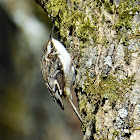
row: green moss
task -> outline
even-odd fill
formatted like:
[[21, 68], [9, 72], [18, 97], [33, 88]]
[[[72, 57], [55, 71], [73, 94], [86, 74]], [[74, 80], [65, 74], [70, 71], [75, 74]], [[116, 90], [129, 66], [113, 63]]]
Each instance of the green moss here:
[[113, 134], [113, 138], [112, 139], [114, 140], [116, 136], [117, 137], [118, 136], [120, 132], [116, 130], [115, 130]]
[[[134, 16], [136, 11], [138, 11], [138, 6], [136, 4], [135, 0], [127, 0], [125, 1], [121, 0], [118, 8], [116, 8], [116, 13], [118, 17], [118, 19], [115, 25], [116, 31], [117, 31], [119, 35], [118, 37], [120, 38], [124, 35], [124, 31], [130, 29], [131, 29], [132, 24], [132, 20]], [[121, 32], [121, 30], [123, 27], [123, 32]]]
[[[87, 78], [84, 84], [83, 90], [84, 90], [86, 95], [81, 95], [80, 104], [79, 103], [80, 109], [80, 113], [81, 111], [84, 115], [84, 119], [85, 121], [82, 125], [82, 131], [86, 131], [86, 128], [91, 127], [91, 122], [93, 123], [94, 121], [94, 124], [96, 120], [95, 117], [96, 113], [95, 113], [97, 108], [101, 108], [99, 107], [103, 104], [102, 103], [103, 98], [107, 98], [110, 102], [113, 108], [117, 100], [119, 100], [123, 102], [125, 99], [124, 100], [124, 95], [132, 90], [132, 87], [135, 81], [134, 78], [134, 76], [126, 78], [127, 79], [118, 79], [115, 77], [111, 75], [109, 76], [105, 79], [100, 76], [99, 79], [99, 80], [97, 80], [97, 75], [96, 77], [92, 79], [88, 76], [88, 71], [87, 73]], [[117, 136], [119, 132], [115, 130], [113, 134], [115, 138]], [[96, 81], [100, 81], [98, 82]], [[96, 131], [97, 133], [97, 130]]]
[[104, 7], [107, 12], [111, 14], [113, 14], [113, 12], [112, 3], [110, 1], [104, 0], [103, 0], [104, 2]]
[[131, 55], [133, 52], [128, 49], [129, 44], [129, 40], [133, 38], [133, 37], [137, 38], [139, 36], [136, 32], [136, 35], [132, 36], [132, 33], [130, 37], [128, 34], [128, 30], [131, 29], [133, 23], [132, 22], [133, 18], [135, 14], [138, 10], [139, 9], [137, 5], [135, 0], [127, 0], [125, 1], [121, 0], [119, 5], [117, 9], [116, 7], [116, 15], [118, 18], [118, 19], [115, 24], [114, 26], [116, 30], [117, 34], [117, 40], [120, 41], [121, 39], [123, 46], [124, 44], [124, 59], [127, 64], [129, 64], [131, 56]]
[[[67, 1], [59, 0], [53, 0], [46, 2], [44, 7], [50, 16], [51, 18], [52, 16], [55, 20], [54, 24], [60, 29], [60, 35], [63, 40], [68, 40], [69, 35], [67, 31], [70, 30], [68, 31], [72, 30], [72, 36], [76, 35], [79, 39], [81, 42], [82, 40], [82, 46], [79, 47], [87, 47], [87, 44], [89, 44], [85, 42], [89, 42], [89, 38], [92, 38], [95, 43], [97, 39], [97, 29], [95, 25], [98, 21], [97, 22], [97, 18], [94, 13], [91, 13], [92, 18], [93, 16], [94, 22], [93, 20], [91, 25], [91, 21], [87, 16], [86, 18], [86, 13], [81, 10], [78, 9], [77, 6], [79, 3], [79, 2], [75, 0], [71, 1], [71, 7], [69, 10], [68, 4], [65, 2]], [[68, 43], [64, 41], [63, 43], [67, 44]], [[76, 27], [78, 27], [78, 30], [76, 30]], [[90, 2], [86, 4], [90, 4]], [[93, 4], [92, 7], [93, 9]]]
[[124, 48], [124, 61], [127, 62], [125, 63], [129, 65], [130, 63], [131, 54], [134, 52], [129, 51], [128, 47], [126, 45]]
[[[104, 9], [110, 14], [116, 14], [117, 21], [116, 19], [115, 23], [112, 28], [116, 30], [118, 34], [117, 37], [119, 41], [122, 37], [125, 38], [127, 37], [127, 30], [131, 28], [133, 16], [134, 16], [136, 11], [138, 11], [138, 8], [136, 4], [135, 0], [127, 0], [125, 1], [121, 0], [118, 7], [116, 8], [112, 1], [106, 0], [96, 0], [93, 2], [88, 1], [83, 4], [86, 4], [91, 10], [92, 8], [93, 12], [90, 12], [91, 18], [92, 16], [92, 21], [91, 23], [91, 19], [88, 18], [88, 13], [86, 13], [86, 8], [88, 7], [83, 7], [79, 4], [80, 2], [76, 0], [72, 0], [71, 3], [71, 7], [68, 7], [68, 4], [63, 0], [50, 0], [46, 2], [45, 4], [43, 0], [41, 1], [44, 5], [45, 9], [50, 17], [53, 17], [54, 23], [60, 30], [60, 35], [64, 42], [62, 42], [66, 45], [69, 36], [77, 36], [81, 42], [80, 43], [80, 47], [83, 48], [87, 47], [89, 45], [90, 39], [92, 39], [94, 44], [100, 43], [102, 42], [98, 42], [98, 26], [100, 12]], [[106, 20], [106, 15], [102, 15], [102, 25]], [[105, 39], [104, 39], [102, 44], [108, 46], [107, 42], [109, 42]], [[69, 35], [67, 31], [70, 31], [70, 29], [72, 33], [73, 34]]]
[[95, 26], [91, 26], [90, 23], [89, 18], [88, 20], [83, 23], [82, 25], [82, 22], [79, 26], [79, 28], [77, 32], [77, 35], [80, 39], [81, 40], [84, 42], [85, 42], [89, 40], [89, 38], [90, 36], [93, 40], [95, 42], [97, 38]]
[[67, 5], [66, 7], [66, 2], [61, 0], [52, 0], [46, 3], [46, 9], [49, 14], [54, 17], [62, 15], [62, 12], [68, 10]]
[[101, 20], [102, 24], [107, 21], [106, 20], [104, 13], [102, 16], [102, 22]]
[[[135, 81], [134, 80], [134, 76], [130, 77], [129, 77], [126, 79], [120, 79], [118, 80], [117, 78], [110, 75], [111, 76], [109, 76], [105, 79], [100, 76], [99, 82], [97, 83], [95, 79], [90, 79], [90, 77], [87, 78], [84, 85], [84, 91], [88, 94], [87, 97], [91, 99], [93, 104], [96, 104], [98, 100], [102, 101], [103, 98], [108, 98], [111, 104], [114, 105], [117, 100], [120, 99], [120, 100], [124, 98], [122, 97], [128, 92], [130, 92], [132, 86]], [[94, 95], [94, 99], [93, 97]]]
[[[140, 37], [140, 33], [139, 26], [140, 28], [140, 23], [136, 26], [136, 30], [133, 32], [131, 34], [128, 39], [139, 39]], [[134, 32], [135, 32], [135, 33], [134, 34]]]
[[80, 98], [81, 98], [80, 101], [80, 113], [81, 111], [84, 115], [84, 120], [85, 120], [82, 125], [82, 131], [86, 131], [86, 128], [89, 127], [89, 126], [92, 121], [93, 123], [95, 119], [95, 115], [92, 113], [92, 109], [90, 105], [92, 104], [89, 104], [88, 98], [85, 98], [85, 95], [81, 95]]

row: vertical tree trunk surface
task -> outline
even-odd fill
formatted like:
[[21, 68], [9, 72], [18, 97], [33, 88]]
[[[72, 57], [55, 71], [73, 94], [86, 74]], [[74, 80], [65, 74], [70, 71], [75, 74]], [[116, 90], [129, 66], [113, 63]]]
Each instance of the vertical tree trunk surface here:
[[82, 125], [82, 130], [84, 133], [84, 140], [114, 139], [135, 140], [140, 139], [140, 41], [140, 34], [139, 27], [140, 29], [139, 1], [137, 0], [81, 0], [35, 0], [48, 14], [54, 24], [59, 30], [60, 40], [66, 47], [69, 53], [74, 56], [74, 63], [77, 70], [76, 82], [75, 83], [75, 88], [79, 103], [79, 107], [80, 113], [84, 121]]

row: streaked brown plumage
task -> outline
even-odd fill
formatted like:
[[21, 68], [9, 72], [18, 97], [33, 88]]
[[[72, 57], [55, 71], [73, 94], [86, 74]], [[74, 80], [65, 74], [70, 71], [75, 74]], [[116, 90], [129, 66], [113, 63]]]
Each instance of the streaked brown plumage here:
[[50, 39], [44, 46], [42, 52], [41, 65], [41, 69], [43, 77], [45, 81], [46, 86], [47, 86], [54, 101], [58, 103], [63, 110], [64, 110], [64, 105], [62, 100], [62, 96], [64, 96], [64, 98], [68, 99], [74, 110], [80, 121], [82, 122], [82, 119], [75, 106], [72, 101], [72, 98], [71, 89], [73, 85], [75, 77], [75, 73], [74, 68], [75, 67], [71, 66], [71, 59], [70, 55], [67, 51], [65, 47], [58, 41], [52, 38], [52, 32], [51, 35]]

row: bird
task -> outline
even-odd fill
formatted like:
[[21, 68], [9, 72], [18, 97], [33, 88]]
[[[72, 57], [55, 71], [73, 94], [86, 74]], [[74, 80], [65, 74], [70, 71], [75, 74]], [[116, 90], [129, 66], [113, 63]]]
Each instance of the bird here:
[[72, 60], [70, 55], [62, 43], [52, 37], [53, 35], [53, 29], [55, 28], [52, 28], [52, 30], [50, 34], [50, 38], [47, 42], [43, 47], [42, 51], [41, 64], [41, 70], [45, 84], [49, 90], [49, 92], [54, 101], [58, 103], [62, 110], [64, 110], [63, 97], [70, 102], [71, 105], [74, 111], [81, 122], [83, 122], [82, 118], [79, 113], [72, 100], [72, 95], [71, 90], [73, 86], [75, 79], [76, 75], [74, 66], [72, 64]]

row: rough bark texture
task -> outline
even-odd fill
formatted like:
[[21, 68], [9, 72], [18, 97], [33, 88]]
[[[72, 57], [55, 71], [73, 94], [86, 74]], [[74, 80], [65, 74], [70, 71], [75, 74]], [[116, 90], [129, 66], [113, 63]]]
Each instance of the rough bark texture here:
[[84, 133], [84, 140], [95, 139], [121, 139], [128, 140], [126, 139], [136, 140], [140, 139], [140, 67], [140, 44], [139, 40], [140, 36], [139, 31], [140, 18], [139, 11], [139, 1], [131, 0], [94, 0], [90, 1], [86, 0], [71, 0], [67, 1], [61, 0], [34, 0], [46, 11], [56, 27], [59, 29], [60, 36], [60, 40], [74, 57], [74, 63], [77, 70], [77, 75], [75, 84], [75, 88], [79, 104], [79, 109], [83, 119], [82, 130]]

